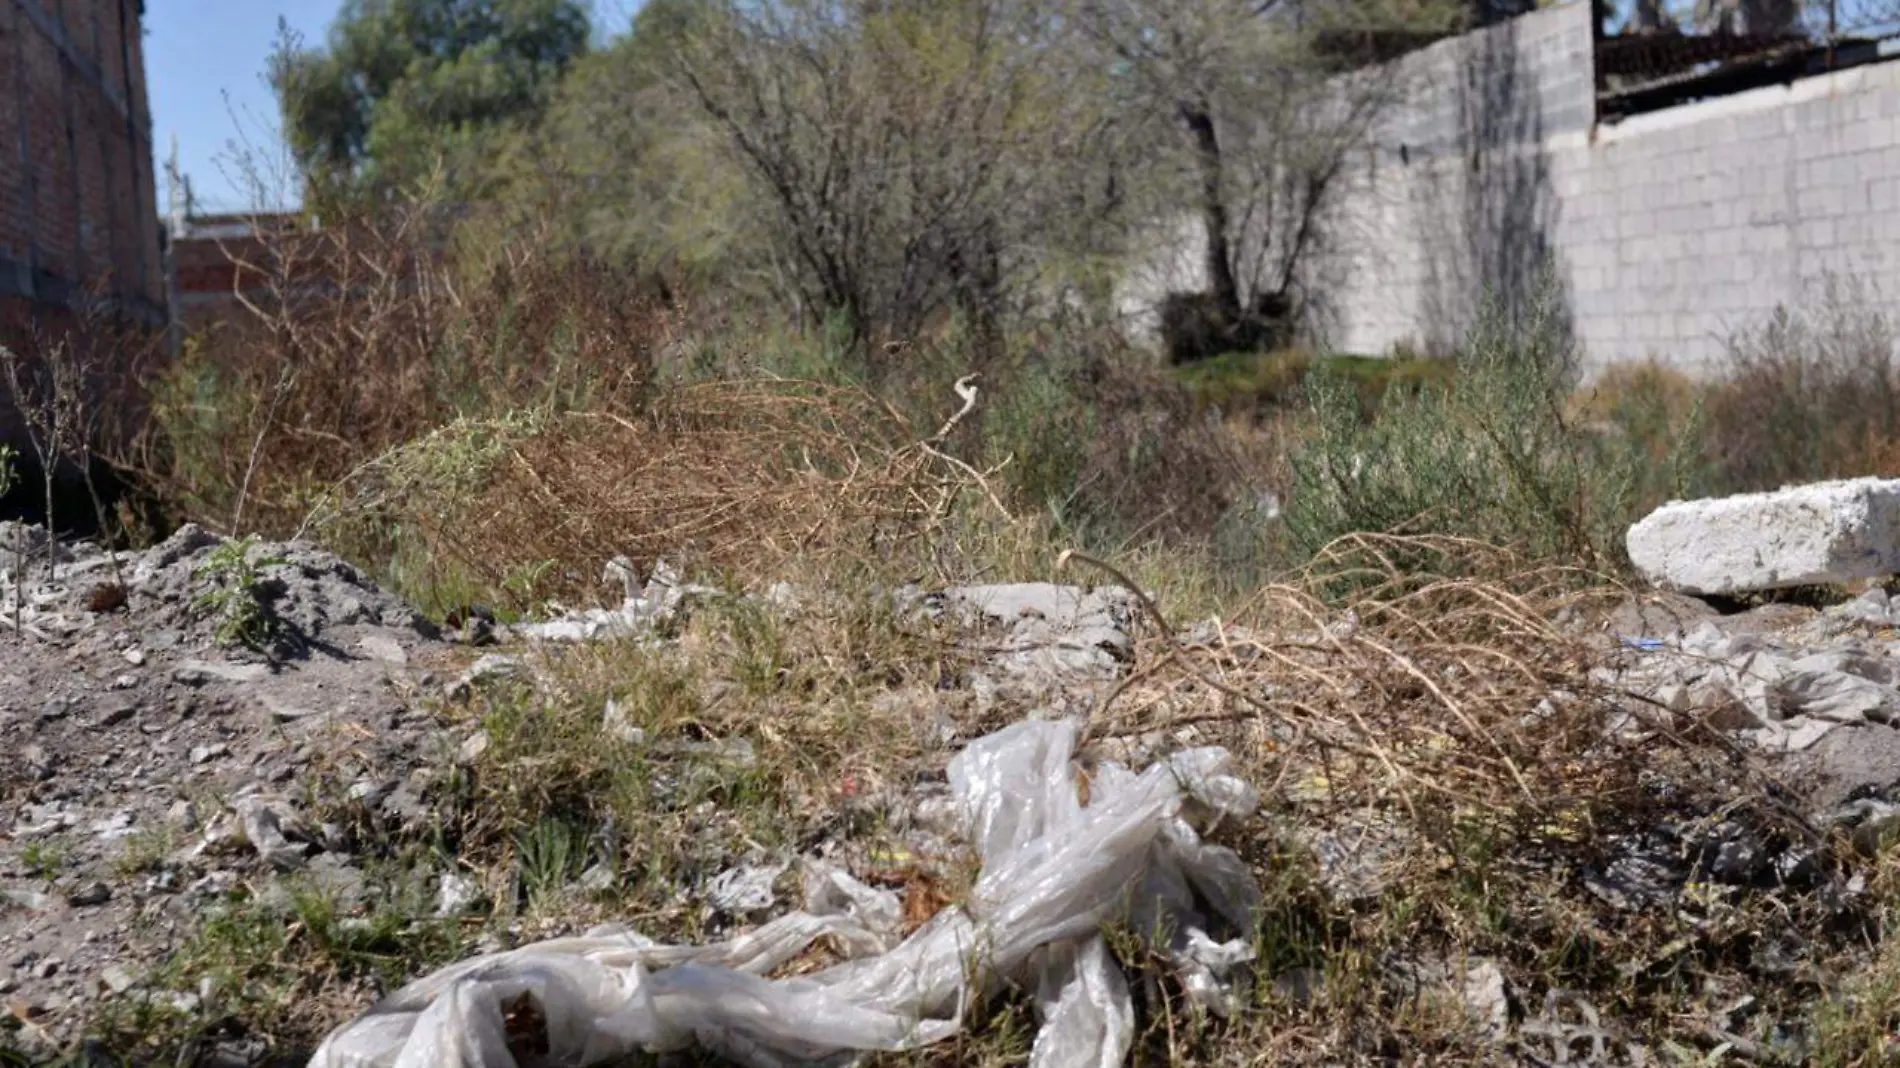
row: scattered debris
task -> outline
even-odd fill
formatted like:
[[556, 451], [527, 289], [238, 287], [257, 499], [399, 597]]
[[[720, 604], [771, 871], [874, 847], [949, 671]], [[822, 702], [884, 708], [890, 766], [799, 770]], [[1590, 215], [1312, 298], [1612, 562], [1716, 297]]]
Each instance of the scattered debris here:
[[775, 902], [774, 885], [790, 866], [788, 861], [775, 864], [736, 867], [721, 873], [708, 883], [705, 894], [708, 903], [725, 915], [736, 917], [746, 917], [769, 909]]
[[638, 588], [635, 567], [623, 557], [616, 557], [606, 565], [602, 582], [622, 585], [625, 597], [618, 608], [566, 612], [547, 622], [520, 624], [508, 629], [508, 635], [534, 641], [569, 642], [647, 637], [678, 622], [689, 600], [718, 595], [720, 591], [712, 587], [684, 583], [675, 568], [661, 560], [644, 586]]
[[[1226, 779], [1218, 753], [1197, 759], [1195, 786], [1182, 783], [1182, 769], [1163, 762], [1140, 774], [1106, 763], [1096, 769], [1088, 807], [1080, 805], [1074, 763], [1078, 723], [1025, 721], [974, 742], [952, 761], [949, 777], [984, 865], [969, 907], [947, 909], [902, 943], [890, 945], [856, 908], [872, 891], [844, 893], [841, 913], [793, 912], [733, 941], [701, 947], [660, 945], [622, 928], [473, 958], [413, 983], [326, 1039], [311, 1061], [312, 1068], [350, 1068], [456, 1049], [464, 1063], [502, 1068], [519, 1064], [509, 1041], [509, 1011], [526, 990], [539, 1017], [568, 1023], [542, 1029], [547, 1046], [536, 1062], [565, 1066], [698, 1046], [748, 1064], [814, 1060], [857, 1051], [912, 1049], [942, 1041], [961, 1029], [963, 1011], [1013, 981], [1038, 991], [1043, 1020], [1032, 1057], [1036, 1063], [1113, 1065], [1124, 1061], [1134, 1040], [1132, 995], [1100, 932], [1103, 922], [1125, 915], [1133, 931], [1174, 932], [1156, 951], [1183, 969], [1190, 997], [1216, 1008], [1233, 965], [1252, 959], [1248, 939], [1258, 889], [1230, 878], [1238, 858], [1202, 841], [1183, 818], [1188, 797], [1231, 818], [1251, 814], [1220, 807], [1252, 792]], [[844, 964], [790, 981], [763, 977], [825, 935], [852, 950]], [[1238, 897], [1212, 894], [1208, 916], [1161, 888], [1192, 883], [1207, 892], [1218, 886], [1249, 891]], [[1237, 932], [1231, 941], [1217, 942], [1206, 933], [1212, 923]]]

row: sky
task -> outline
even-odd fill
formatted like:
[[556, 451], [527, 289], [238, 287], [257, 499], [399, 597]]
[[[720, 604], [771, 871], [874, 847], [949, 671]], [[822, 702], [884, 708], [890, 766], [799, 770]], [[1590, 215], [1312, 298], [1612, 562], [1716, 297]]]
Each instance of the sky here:
[[[320, 45], [343, 0], [147, 0], [145, 22], [145, 60], [161, 214], [168, 208], [167, 166], [175, 139], [179, 171], [187, 177], [199, 211], [222, 211], [294, 206], [296, 192], [289, 176], [275, 99], [264, 79], [267, 61], [278, 41], [280, 20], [306, 47]], [[638, 0], [596, 0], [596, 31], [612, 34], [625, 29]]]

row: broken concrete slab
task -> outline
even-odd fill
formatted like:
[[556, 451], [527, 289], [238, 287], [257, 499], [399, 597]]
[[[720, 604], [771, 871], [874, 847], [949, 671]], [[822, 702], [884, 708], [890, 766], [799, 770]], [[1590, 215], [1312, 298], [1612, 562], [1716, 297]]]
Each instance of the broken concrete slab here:
[[1698, 595], [1724, 595], [1880, 577], [1900, 572], [1900, 480], [1864, 478], [1808, 484], [1766, 493], [1667, 503], [1629, 529], [1625, 543], [1632, 562], [1645, 578], [1661, 587]]

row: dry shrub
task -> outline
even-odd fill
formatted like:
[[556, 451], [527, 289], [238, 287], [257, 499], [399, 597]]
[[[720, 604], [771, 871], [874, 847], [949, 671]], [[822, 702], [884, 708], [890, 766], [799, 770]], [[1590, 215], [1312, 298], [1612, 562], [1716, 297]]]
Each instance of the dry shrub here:
[[[1699, 722], [1662, 715], [1590, 679], [1614, 647], [1584, 624], [1621, 592], [1579, 584], [1576, 572], [1533, 564], [1478, 543], [1446, 537], [1353, 536], [1326, 548], [1298, 581], [1266, 588], [1248, 608], [1178, 643], [1164, 635], [1150, 639], [1142, 668], [1097, 711], [1093, 731], [1112, 743], [1145, 746], [1223, 742], [1250, 765], [1274, 819], [1235, 845], [1278, 878], [1261, 937], [1266, 973], [1314, 967], [1327, 974], [1321, 995], [1269, 1025], [1283, 1063], [1337, 1063], [1389, 1049], [1439, 1049], [1437, 1064], [1483, 1059], [1484, 1040], [1454, 1049], [1399, 1003], [1391, 978], [1411, 965], [1473, 957], [1496, 959], [1528, 1012], [1536, 1015], [1547, 992], [1563, 991], [1600, 1010], [1615, 1041], [1710, 1046], [1704, 1019], [1683, 1007], [1736, 990], [1762, 998], [1760, 1021], [1801, 1020], [1815, 990], [1752, 970], [1764, 932], [1801, 932], [1776, 942], [1776, 950], [1817, 965], [1846, 953], [1855, 937], [1823, 884], [1836, 877], [1827, 863], [1782, 885], [1723, 885], [1697, 866], [1714, 852], [1718, 822], [1740, 824], [1765, 844], [1819, 841], [1751, 758]], [[1680, 900], [1625, 911], [1588, 890], [1619, 859], [1660, 841], [1693, 873]]]
[[1624, 426], [1636, 415], [1656, 411], [1672, 426], [1682, 425], [1696, 412], [1703, 389], [1689, 374], [1655, 361], [1617, 363], [1606, 367], [1571, 398], [1571, 416], [1580, 424], [1608, 428]]
[[135, 462], [152, 484], [182, 512], [213, 525], [283, 534], [296, 527], [329, 484], [374, 457], [462, 415], [477, 417], [533, 407], [636, 408], [670, 324], [666, 311], [618, 273], [581, 260], [543, 257], [532, 234], [470, 262], [447, 253], [438, 220], [419, 207], [318, 229], [278, 229], [224, 250], [235, 265], [238, 313], [188, 341], [184, 356], [151, 384], [155, 423]]
[[1123, 546], [1161, 539], [1179, 541], [1208, 537], [1228, 510], [1267, 489], [1279, 443], [1263, 435], [1239, 433], [1196, 402], [1192, 390], [1117, 340], [1096, 333], [1053, 330], [1029, 339], [1016, 363], [990, 372], [991, 397], [955, 443], [961, 452], [1003, 465], [1002, 480], [1018, 510], [1047, 516], [1071, 538], [1100, 546]]
[[391, 570], [402, 586], [428, 601], [471, 588], [511, 593], [517, 609], [530, 610], [551, 597], [598, 601], [603, 563], [625, 555], [643, 575], [661, 558], [695, 573], [733, 573], [742, 578], [780, 578], [794, 556], [808, 565], [839, 555], [887, 563], [904, 556], [955, 510], [966, 493], [984, 494], [982, 476], [935, 448], [940, 435], [924, 437], [864, 391], [779, 379], [680, 385], [658, 392], [641, 412], [590, 411], [457, 425], [389, 454], [349, 477], [317, 520], [327, 539], [368, 560], [398, 558]]
[[1895, 444], [1900, 438], [1900, 332], [1872, 287], [1848, 279], [1830, 278], [1807, 305], [1777, 313], [1768, 323], [1730, 338], [1728, 361], [1709, 399], [1707, 452], [1720, 492], [1742, 492], [1825, 478], [1895, 474]]

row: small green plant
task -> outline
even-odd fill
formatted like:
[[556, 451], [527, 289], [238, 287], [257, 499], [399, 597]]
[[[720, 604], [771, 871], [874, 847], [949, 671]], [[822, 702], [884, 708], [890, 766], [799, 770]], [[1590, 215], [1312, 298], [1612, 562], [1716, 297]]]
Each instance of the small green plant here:
[[530, 908], [537, 908], [555, 899], [565, 887], [581, 874], [587, 857], [586, 836], [582, 830], [566, 821], [551, 818], [542, 820], [517, 837], [516, 846], [520, 880]]
[[276, 634], [277, 622], [267, 606], [261, 573], [262, 569], [284, 563], [279, 557], [253, 557], [258, 540], [254, 534], [240, 539], [230, 539], [211, 552], [197, 571], [197, 577], [213, 582], [213, 588], [194, 601], [194, 609], [212, 613], [217, 620], [216, 639], [223, 644], [242, 644], [261, 651]]
[[58, 876], [65, 865], [67, 854], [67, 847], [59, 841], [35, 841], [27, 844], [21, 852], [21, 862], [31, 877], [52, 879]]
[[127, 877], [151, 871], [155, 871], [164, 866], [165, 861], [179, 846], [177, 832], [169, 826], [138, 831], [125, 839], [123, 849], [115, 866], [120, 875]]
[[551, 559], [543, 559], [512, 568], [500, 582], [501, 588], [515, 599], [517, 609], [522, 613], [532, 613], [545, 601], [546, 580], [557, 571], [558, 562]]

